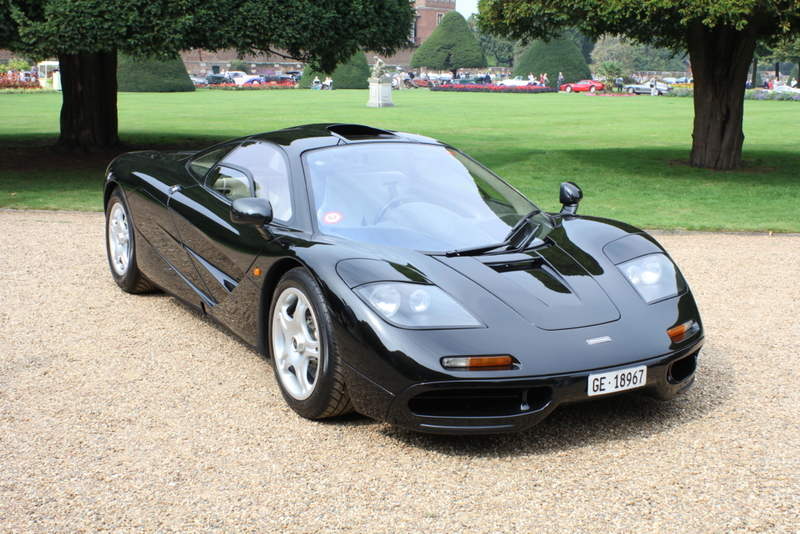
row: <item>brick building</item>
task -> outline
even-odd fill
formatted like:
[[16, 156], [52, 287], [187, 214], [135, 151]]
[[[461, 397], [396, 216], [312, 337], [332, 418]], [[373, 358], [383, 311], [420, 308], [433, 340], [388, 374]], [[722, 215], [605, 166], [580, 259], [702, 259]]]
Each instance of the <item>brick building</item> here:
[[415, 0], [416, 19], [413, 31], [413, 40], [415, 48], [420, 46], [431, 34], [438, 25], [445, 14], [456, 9], [456, 4], [455, 0]]

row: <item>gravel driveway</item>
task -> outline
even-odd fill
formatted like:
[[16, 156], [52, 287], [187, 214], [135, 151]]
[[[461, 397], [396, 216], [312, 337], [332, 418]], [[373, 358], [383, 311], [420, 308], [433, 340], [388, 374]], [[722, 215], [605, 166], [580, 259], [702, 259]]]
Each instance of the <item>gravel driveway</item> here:
[[446, 437], [415, 434], [356, 415], [332, 422], [310, 422], [299, 418], [283, 404], [268, 362], [210, 322], [165, 295], [130, 296], [117, 289], [108, 272], [103, 243], [103, 217], [99, 214], [0, 211], [0, 532], [298, 532], [448, 532], [800, 532], [800, 370], [800, 236], [664, 235], [659, 238], [679, 263], [698, 300], [708, 333], [695, 387], [678, 400], [664, 403], [636, 395], [559, 409], [540, 425], [521, 434], [487, 437]]

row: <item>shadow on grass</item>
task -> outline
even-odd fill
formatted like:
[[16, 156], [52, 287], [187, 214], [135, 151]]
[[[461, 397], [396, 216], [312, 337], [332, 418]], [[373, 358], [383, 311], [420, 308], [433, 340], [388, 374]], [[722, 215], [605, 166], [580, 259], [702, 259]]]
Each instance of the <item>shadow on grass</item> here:
[[491, 168], [497, 166], [513, 170], [518, 166], [530, 166], [536, 170], [558, 175], [557, 170], [540, 166], [541, 161], [560, 161], [564, 171], [569, 168], [580, 169], [581, 175], [588, 176], [594, 175], [603, 176], [626, 175], [642, 178], [669, 176], [700, 179], [716, 182], [752, 182], [767, 183], [778, 182], [783, 185], [790, 183], [800, 183], [800, 151], [795, 153], [772, 151], [752, 151], [744, 153], [743, 164], [740, 168], [729, 171], [721, 171], [693, 168], [689, 165], [689, 151], [670, 148], [605, 148], [568, 150], [506, 149], [494, 144], [490, 147], [478, 146], [470, 152], [472, 156]]

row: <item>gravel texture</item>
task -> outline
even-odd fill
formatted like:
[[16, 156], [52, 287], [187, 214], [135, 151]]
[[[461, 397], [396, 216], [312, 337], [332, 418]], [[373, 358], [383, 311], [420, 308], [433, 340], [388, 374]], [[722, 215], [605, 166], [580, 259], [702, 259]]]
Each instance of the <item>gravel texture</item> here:
[[0, 532], [288, 532], [448, 532], [800, 532], [800, 371], [800, 236], [698, 234], [658, 236], [682, 268], [699, 302], [707, 333], [695, 387], [679, 399], [665, 403], [634, 395], [561, 408], [534, 429], [520, 434], [488, 437], [445, 437], [416, 434], [356, 415], [330, 422], [310, 422], [297, 417], [283, 404], [268, 362], [214, 324], [165, 295], [130, 296], [119, 291], [111, 279], [105, 257], [102, 214], [0, 211]]

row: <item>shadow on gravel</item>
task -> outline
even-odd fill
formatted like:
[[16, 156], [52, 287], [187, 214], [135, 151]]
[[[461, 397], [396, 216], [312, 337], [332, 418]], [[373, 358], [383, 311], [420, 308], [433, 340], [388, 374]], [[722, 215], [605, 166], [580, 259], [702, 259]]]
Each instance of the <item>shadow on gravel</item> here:
[[[495, 457], [511, 457], [535, 454], [547, 454], [614, 441], [647, 438], [677, 429], [683, 425], [707, 418], [735, 394], [733, 372], [730, 366], [719, 361], [719, 357], [707, 358], [702, 355], [695, 386], [682, 396], [666, 403], [641, 394], [622, 395], [586, 403], [561, 406], [537, 426], [521, 433], [483, 436], [445, 436], [422, 434], [388, 426], [381, 430], [386, 437], [417, 447], [449, 456]], [[709, 369], [708, 362], [713, 361], [714, 367]], [[714, 349], [707, 344], [705, 349]]]
[[[392, 426], [356, 413], [309, 423], [308, 431], [313, 433], [315, 424], [363, 434], [364, 441], [371, 441], [369, 435], [378, 434], [403, 444], [450, 456], [488, 457], [492, 458], [544, 454], [597, 445], [606, 442], [650, 437], [676, 429], [688, 423], [704, 419], [724, 405], [735, 393], [735, 375], [727, 355], [708, 340], [701, 353], [695, 384], [685, 395], [666, 403], [638, 393], [616, 396], [584, 403], [561, 406], [542, 422], [530, 429], [519, 433], [477, 436], [445, 436], [419, 433]], [[185, 305], [173, 297], [167, 297], [177, 307], [193, 315], [204, 324], [237, 341], [249, 351], [253, 351], [234, 335], [207, 317]], [[274, 386], [274, 377], [270, 373], [262, 378], [270, 387]]]

